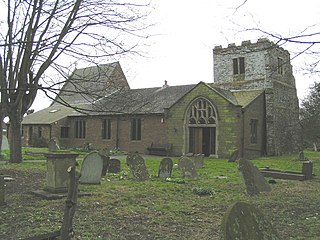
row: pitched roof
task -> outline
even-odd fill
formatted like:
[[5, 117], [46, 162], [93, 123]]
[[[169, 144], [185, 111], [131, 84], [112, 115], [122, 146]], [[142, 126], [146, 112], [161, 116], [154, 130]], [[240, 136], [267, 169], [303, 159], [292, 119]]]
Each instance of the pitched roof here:
[[232, 92], [233, 96], [237, 99], [237, 101], [241, 106], [245, 107], [249, 104], [257, 97], [265, 91], [262, 90], [245, 90], [241, 91], [234, 91]]
[[58, 106], [54, 105], [56, 106], [51, 106], [42, 110], [36, 112], [25, 116], [23, 119], [22, 124], [50, 124], [55, 122], [71, 114], [75, 110], [71, 108], [64, 106]]
[[67, 80], [56, 97], [52, 105], [59, 105], [64, 102], [72, 105], [76, 105], [86, 103], [90, 103], [100, 98], [117, 90], [122, 88], [129, 89], [129, 86], [119, 63], [118, 61], [113, 63], [105, 64], [88, 67], [75, 70]]

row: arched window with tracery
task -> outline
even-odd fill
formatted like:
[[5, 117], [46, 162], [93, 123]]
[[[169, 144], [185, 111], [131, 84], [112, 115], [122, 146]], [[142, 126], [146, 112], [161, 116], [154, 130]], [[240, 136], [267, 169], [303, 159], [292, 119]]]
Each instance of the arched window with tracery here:
[[215, 125], [216, 123], [216, 114], [214, 106], [207, 100], [203, 98], [200, 98], [195, 101], [192, 104], [189, 108], [188, 119], [188, 124], [191, 125]]

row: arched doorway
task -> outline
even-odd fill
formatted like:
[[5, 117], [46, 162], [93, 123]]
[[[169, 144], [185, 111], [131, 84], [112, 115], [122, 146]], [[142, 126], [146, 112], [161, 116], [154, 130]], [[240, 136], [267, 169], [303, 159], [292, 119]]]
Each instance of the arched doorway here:
[[204, 98], [198, 98], [192, 102], [188, 109], [186, 117], [186, 121], [187, 147], [189, 153], [200, 154], [204, 154], [205, 156], [216, 155], [217, 147], [217, 133], [216, 129], [217, 125], [217, 116], [215, 108], [212, 103], [208, 100]]

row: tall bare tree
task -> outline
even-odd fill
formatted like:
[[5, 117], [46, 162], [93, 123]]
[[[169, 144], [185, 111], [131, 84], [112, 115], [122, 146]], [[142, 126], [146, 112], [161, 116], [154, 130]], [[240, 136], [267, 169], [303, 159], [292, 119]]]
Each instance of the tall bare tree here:
[[67, 66], [72, 63], [86, 61], [91, 63], [104, 61], [117, 55], [136, 52], [142, 38], [148, 38], [147, 30], [150, 25], [147, 21], [151, 9], [149, 3], [142, 0], [127, 1], [122, 0], [30, 0], [16, 1], [8, 0], [2, 2], [0, 8], [6, 10], [5, 18], [0, 19], [0, 76], [1, 98], [1, 114], [10, 117], [10, 163], [22, 163], [22, 155], [21, 126], [22, 118], [34, 101], [39, 89], [49, 89], [43, 85], [45, 73], [51, 68], [60, 73], [65, 73], [63, 66]]

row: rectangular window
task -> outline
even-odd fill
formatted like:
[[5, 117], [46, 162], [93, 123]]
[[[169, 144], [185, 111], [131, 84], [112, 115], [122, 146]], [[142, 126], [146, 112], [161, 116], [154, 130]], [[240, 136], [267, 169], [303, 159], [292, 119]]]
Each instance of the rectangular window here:
[[256, 144], [257, 142], [257, 132], [258, 124], [258, 120], [254, 119], [251, 119], [250, 125], [251, 127], [251, 134], [250, 141], [252, 144]]
[[42, 136], [42, 127], [38, 127], [38, 138], [41, 138]]
[[278, 62], [277, 69], [278, 74], [283, 75], [283, 60], [284, 59], [278, 58]]
[[85, 138], [86, 136], [86, 124], [85, 120], [76, 120], [75, 123], [75, 138]]
[[111, 120], [109, 119], [103, 119], [102, 122], [102, 139], [111, 139]]
[[141, 119], [139, 119], [135, 118], [137, 119], [132, 119], [131, 124], [131, 140], [141, 140]]
[[61, 127], [61, 132], [60, 137], [63, 138], [69, 138], [69, 127]]
[[233, 73], [234, 75], [241, 74], [245, 73], [245, 61], [244, 57], [241, 57], [233, 59]]

